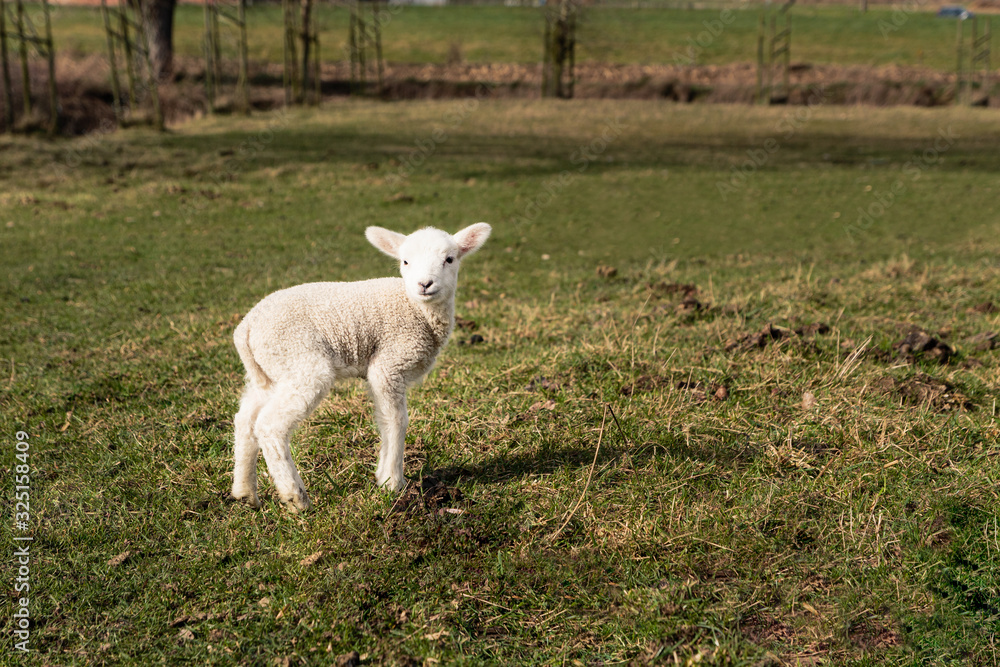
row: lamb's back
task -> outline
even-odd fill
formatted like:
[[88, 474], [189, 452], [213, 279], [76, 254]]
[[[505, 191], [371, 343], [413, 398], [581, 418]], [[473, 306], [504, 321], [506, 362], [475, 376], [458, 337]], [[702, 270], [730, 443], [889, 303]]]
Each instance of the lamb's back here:
[[271, 378], [278, 379], [295, 369], [297, 360], [330, 359], [341, 375], [363, 376], [375, 356], [397, 351], [405, 358], [395, 364], [408, 365], [409, 349], [428, 346], [429, 334], [427, 323], [409, 301], [401, 278], [382, 278], [357, 282], [328, 282], [303, 284], [272, 293], [256, 305], [245, 318], [249, 333], [248, 340], [256, 361]]

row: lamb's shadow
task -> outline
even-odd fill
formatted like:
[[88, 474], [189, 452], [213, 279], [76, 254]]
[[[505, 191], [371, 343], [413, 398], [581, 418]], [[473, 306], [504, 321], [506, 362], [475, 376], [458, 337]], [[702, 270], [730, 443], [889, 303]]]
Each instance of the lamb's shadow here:
[[[677, 461], [688, 459], [720, 465], [719, 472], [748, 465], [760, 455], [760, 448], [752, 444], [744, 437], [734, 437], [730, 432], [727, 439], [708, 438], [702, 439], [688, 437], [679, 430], [661, 432], [641, 443], [633, 443], [623, 438], [602, 442], [596, 461], [596, 467], [601, 468], [628, 455], [632, 468], [641, 469], [654, 458], [667, 458]], [[423, 474], [435, 478], [448, 485], [458, 484], [462, 479], [484, 484], [494, 484], [541, 475], [551, 474], [564, 469], [586, 470], [595, 462], [596, 440], [592, 443], [579, 443], [560, 446], [544, 446], [525, 451], [492, 454], [480, 463], [452, 465], [426, 469]]]

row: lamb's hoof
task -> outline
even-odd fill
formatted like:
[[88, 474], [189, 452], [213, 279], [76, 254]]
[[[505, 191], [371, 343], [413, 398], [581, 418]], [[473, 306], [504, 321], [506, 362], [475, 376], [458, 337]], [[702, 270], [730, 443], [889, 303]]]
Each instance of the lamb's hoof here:
[[404, 477], [393, 478], [393, 477], [386, 478], [388, 479], [378, 481], [378, 485], [383, 489], [395, 493], [402, 491], [408, 485], [408, 480]]
[[256, 492], [238, 492], [234, 489], [231, 493], [232, 497], [235, 501], [244, 503], [255, 509], [260, 509], [261, 504], [257, 495]]
[[288, 511], [294, 514], [304, 513], [310, 510], [312, 506], [311, 502], [307, 495], [303, 494], [287, 499], [282, 498], [282, 503]]

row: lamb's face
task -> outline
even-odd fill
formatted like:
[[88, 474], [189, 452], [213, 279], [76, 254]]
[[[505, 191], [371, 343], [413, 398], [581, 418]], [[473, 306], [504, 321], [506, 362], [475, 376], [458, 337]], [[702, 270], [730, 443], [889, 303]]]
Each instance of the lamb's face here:
[[407, 293], [411, 299], [424, 302], [443, 302], [454, 298], [460, 262], [460, 248], [455, 239], [449, 234], [440, 230], [428, 228], [420, 230], [408, 236], [398, 249], [401, 273]]
[[453, 235], [434, 228], [426, 228], [413, 233], [408, 236], [379, 227], [372, 226], [366, 229], [366, 237], [377, 249], [398, 260], [406, 291], [410, 298], [418, 302], [435, 303], [444, 303], [454, 299], [460, 262], [461, 258], [477, 251], [490, 236], [491, 228], [488, 224], [481, 222], [469, 226]]

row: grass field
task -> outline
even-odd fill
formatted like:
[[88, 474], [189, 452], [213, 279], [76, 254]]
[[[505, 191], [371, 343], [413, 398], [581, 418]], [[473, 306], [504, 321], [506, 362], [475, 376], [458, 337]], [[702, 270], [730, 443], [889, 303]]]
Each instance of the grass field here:
[[[162, 136], [139, 129], [57, 143], [0, 137], [0, 255], [4, 276], [0, 302], [1, 508], [13, 526], [17, 431], [29, 434], [31, 664], [326, 664], [354, 650], [369, 664], [996, 665], [1000, 600], [997, 394], [1000, 354], [985, 334], [1000, 331], [999, 119], [987, 110], [699, 107], [642, 103], [468, 101], [396, 104], [349, 102], [322, 109], [192, 122]], [[395, 268], [362, 238], [365, 226], [458, 228], [480, 219], [494, 224], [494, 237], [463, 267], [457, 313], [477, 327], [457, 330], [430, 377], [410, 394], [406, 493], [394, 497], [373, 486], [376, 438], [369, 402], [360, 384], [340, 387], [292, 441], [315, 511], [295, 517], [278, 506], [264, 477], [260, 511], [231, 502], [231, 421], [243, 379], [230, 334], [243, 313], [267, 293], [296, 283], [391, 275]], [[932, 336], [920, 352], [897, 346], [915, 328]]]
[[[583, 14], [578, 37], [578, 61], [619, 64], [711, 64], [756, 61], [758, 9], [753, 7], [721, 15], [720, 10], [660, 10], [590, 9]], [[875, 8], [862, 15], [853, 7], [806, 7], [794, 8], [792, 50], [794, 62], [852, 65], [918, 64], [945, 70], [955, 67], [955, 21], [935, 18], [932, 12], [920, 12], [910, 9]], [[540, 61], [543, 24], [542, 14], [536, 9], [494, 7], [394, 8], [384, 28], [385, 59], [397, 63], [444, 63], [456, 52], [467, 63], [527, 63]], [[55, 40], [60, 51], [83, 53], [106, 53], [106, 42], [98, 9], [58, 8], [54, 20]], [[249, 54], [252, 60], [278, 62], [282, 60], [281, 8], [255, 6], [248, 12]], [[324, 60], [344, 60], [347, 35], [347, 11], [322, 5], [318, 13]], [[204, 18], [201, 8], [182, 4], [176, 11], [175, 44], [178, 55], [201, 56]], [[235, 55], [235, 40], [229, 53]]]

